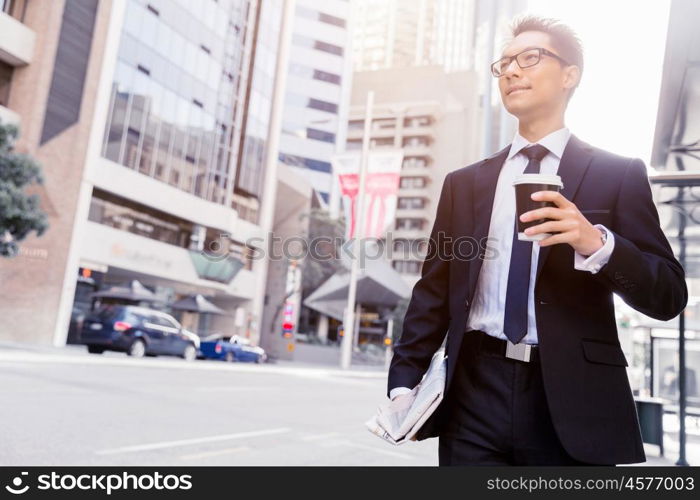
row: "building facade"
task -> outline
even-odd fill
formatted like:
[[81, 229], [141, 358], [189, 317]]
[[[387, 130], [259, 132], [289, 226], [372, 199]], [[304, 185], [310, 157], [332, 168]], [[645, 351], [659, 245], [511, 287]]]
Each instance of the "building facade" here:
[[311, 182], [321, 207], [328, 203], [332, 189], [331, 156], [344, 147], [347, 125], [348, 104], [350, 97], [352, 70], [351, 34], [351, 3], [346, 0], [330, 0], [323, 2], [311, 0], [296, 0], [296, 4], [286, 90], [279, 159]]
[[374, 150], [385, 148], [402, 148], [404, 153], [394, 226], [387, 231], [386, 243], [389, 257], [393, 266], [411, 286], [418, 280], [426, 248], [425, 242], [430, 233], [436, 210], [436, 205], [445, 175], [450, 171], [465, 166], [479, 158], [478, 129], [480, 115], [476, 90], [476, 75], [471, 71], [446, 73], [441, 66], [416, 66], [355, 73], [351, 105], [347, 146], [348, 150], [361, 150], [364, 122], [366, 93], [371, 89], [376, 93], [372, 116], [370, 147]]
[[471, 69], [473, 64], [472, 56], [475, 2], [471, 0], [353, 0], [355, 10], [353, 35], [354, 71], [364, 71], [422, 65], [441, 65], [447, 72]]
[[230, 314], [201, 319], [195, 326], [204, 332], [239, 333], [258, 343], [260, 315], [250, 308], [255, 296], [264, 292], [254, 278], [258, 261], [251, 241], [262, 236], [258, 215], [265, 179], [265, 150], [281, 9], [278, 3], [255, 0], [117, 0], [14, 1], [4, 1], [0, 21], [19, 33], [8, 38], [0, 28], [0, 54], [11, 53], [11, 79], [6, 66], [0, 66], [0, 116], [12, 116], [22, 129], [17, 149], [31, 154], [43, 165], [46, 181], [39, 192], [44, 210], [49, 214], [49, 229], [41, 238], [30, 237], [22, 243], [19, 257], [0, 261], [0, 278], [4, 284], [1, 308], [8, 319], [0, 329], [0, 338], [62, 345], [67, 341], [76, 314], [88, 304], [89, 293], [97, 287], [138, 279], [166, 303], [199, 292]]

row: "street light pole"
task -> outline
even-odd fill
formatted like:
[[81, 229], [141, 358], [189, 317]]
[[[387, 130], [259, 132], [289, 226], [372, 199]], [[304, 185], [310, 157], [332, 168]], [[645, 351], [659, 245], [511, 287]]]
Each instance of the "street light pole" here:
[[364, 251], [362, 243], [362, 238], [364, 231], [365, 212], [364, 207], [365, 183], [366, 172], [369, 154], [373, 104], [374, 100], [374, 91], [369, 91], [367, 95], [364, 124], [363, 145], [359, 172], [355, 230], [353, 237], [353, 254], [351, 260], [350, 278], [348, 292], [348, 299], [344, 324], [344, 333], [341, 345], [341, 369], [349, 369], [351, 364], [354, 335], [359, 334], [359, 327], [357, 334], [355, 330], [355, 318], [356, 284], [360, 253]]

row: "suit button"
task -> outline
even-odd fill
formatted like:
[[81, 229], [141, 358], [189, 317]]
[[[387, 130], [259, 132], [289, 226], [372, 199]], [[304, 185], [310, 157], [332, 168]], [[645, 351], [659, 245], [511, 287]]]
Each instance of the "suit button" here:
[[469, 305], [469, 299], [466, 299], [465, 302], [465, 309], [468, 309]]
[[548, 303], [542, 300], [538, 300], [538, 303], [542, 305], [546, 305]]

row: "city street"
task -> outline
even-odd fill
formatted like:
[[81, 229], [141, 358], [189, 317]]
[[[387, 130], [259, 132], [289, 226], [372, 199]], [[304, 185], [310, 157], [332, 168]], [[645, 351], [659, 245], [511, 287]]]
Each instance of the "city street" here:
[[355, 372], [355, 376], [340, 376], [340, 371], [333, 368], [294, 368], [276, 365], [230, 364], [212, 361], [187, 362], [173, 358], [150, 358], [135, 360], [119, 353], [107, 353], [101, 356], [87, 355], [80, 348], [70, 347], [54, 352], [40, 352], [0, 349], [0, 394], [3, 443], [0, 447], [0, 464], [9, 465], [356, 465], [437, 465], [437, 439], [395, 447], [385, 444], [367, 430], [363, 424], [385, 397], [386, 376], [379, 372]]
[[[354, 369], [346, 373], [332, 366], [306, 364], [300, 368], [289, 362], [260, 365], [202, 361], [188, 362], [173, 358], [133, 359], [119, 353], [89, 355], [80, 347], [26, 349], [8, 344], [0, 347], [1, 406], [0, 419], [4, 424], [0, 460], [1, 465], [353, 465], [437, 465], [437, 438], [393, 447], [370, 434], [363, 424], [385, 397], [385, 374], [379, 369]], [[659, 458], [656, 447], [647, 447], [648, 465], [673, 465], [678, 455], [673, 415], [667, 415], [666, 458]], [[700, 463], [698, 430], [690, 428], [688, 439], [688, 460], [693, 465]]]

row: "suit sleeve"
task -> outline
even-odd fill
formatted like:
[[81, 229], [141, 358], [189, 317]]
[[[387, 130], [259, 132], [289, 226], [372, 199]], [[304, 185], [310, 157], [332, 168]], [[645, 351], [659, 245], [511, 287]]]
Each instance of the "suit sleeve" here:
[[641, 159], [634, 159], [628, 166], [624, 175], [614, 213], [613, 231], [615, 244], [608, 261], [595, 276], [634, 309], [650, 317], [660, 320], [669, 320], [680, 314], [687, 304], [688, 294], [684, 270], [674, 255], [671, 247], [661, 228], [658, 213], [654, 203], [649, 181], [644, 163]]
[[387, 394], [389, 398], [392, 389], [398, 387], [414, 388], [427, 370], [433, 355], [438, 350], [446, 335], [450, 320], [448, 291], [451, 251], [448, 238], [451, 234], [452, 195], [451, 193], [451, 173], [445, 177], [438, 203], [435, 221], [429, 237], [428, 248], [421, 270], [421, 276], [414, 286], [407, 310], [404, 316], [402, 334], [393, 349], [393, 355], [389, 369]]

